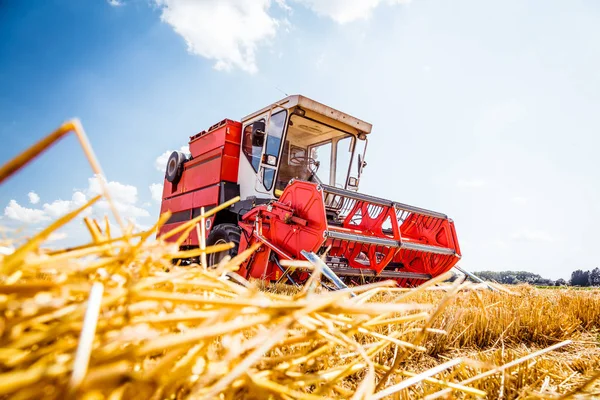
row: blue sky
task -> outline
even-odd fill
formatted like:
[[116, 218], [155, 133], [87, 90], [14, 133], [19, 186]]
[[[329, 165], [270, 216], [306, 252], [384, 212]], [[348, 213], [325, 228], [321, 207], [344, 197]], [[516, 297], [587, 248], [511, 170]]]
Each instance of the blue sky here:
[[[473, 270], [523, 269], [554, 278], [568, 277], [573, 269], [598, 267], [595, 251], [599, 237], [595, 224], [600, 218], [600, 165], [597, 154], [600, 143], [600, 5], [594, 1], [455, 1], [427, 0], [399, 1], [231, 0], [194, 2], [183, 0], [80, 1], [52, 0], [41, 2], [0, 2], [0, 164], [72, 117], [80, 118], [112, 187], [118, 191], [121, 210], [141, 226], [149, 226], [158, 215], [158, 203], [152, 199], [150, 185], [162, 182], [163, 173], [154, 166], [159, 155], [186, 144], [187, 137], [225, 118], [238, 118], [290, 94], [301, 93], [374, 124], [360, 191], [445, 212], [455, 220], [464, 255], [463, 267]], [[97, 185], [90, 181], [91, 171], [74, 137], [65, 139], [0, 188], [0, 225], [36, 229], [93, 194]], [[57, 245], [86, 240], [77, 228], [71, 228]], [[27, 193], [35, 191], [40, 201], [32, 203]]]

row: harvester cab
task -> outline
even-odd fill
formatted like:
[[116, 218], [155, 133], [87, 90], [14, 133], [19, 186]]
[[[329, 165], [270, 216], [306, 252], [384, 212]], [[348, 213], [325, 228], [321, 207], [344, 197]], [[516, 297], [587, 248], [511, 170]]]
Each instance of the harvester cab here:
[[[259, 198], [278, 198], [292, 179], [321, 183], [357, 191], [361, 171], [364, 166], [364, 152], [366, 148], [367, 135], [371, 130], [371, 125], [302, 96], [291, 96], [279, 102], [247, 116], [242, 119], [242, 139], [239, 172], [240, 192], [244, 198], [251, 194]], [[359, 159], [362, 163], [353, 165], [353, 160]]]
[[[444, 214], [359, 193], [358, 188], [365, 161], [367, 137], [371, 132], [371, 124], [302, 96], [295, 94], [243, 118], [238, 122], [227, 119], [189, 138], [189, 155], [174, 151], [169, 158], [165, 175], [161, 213], [171, 211], [171, 217], [160, 231], [161, 235], [200, 216], [202, 208], [206, 211], [237, 196], [242, 200], [208, 217], [203, 228], [186, 232], [186, 237], [170, 236], [169, 240], [177, 241], [185, 250], [199, 247], [199, 232], [206, 231], [206, 245], [233, 242], [236, 246], [228, 252], [232, 256], [256, 243], [261, 245], [244, 263], [238, 272], [241, 276], [269, 280], [304, 281], [309, 274], [298, 269], [292, 273], [284, 269], [280, 261], [303, 259], [302, 250], [322, 255], [331, 270], [346, 280], [394, 279], [402, 286], [417, 285], [452, 268], [461, 257], [453, 222]], [[227, 253], [209, 254], [208, 266], [216, 265]]]

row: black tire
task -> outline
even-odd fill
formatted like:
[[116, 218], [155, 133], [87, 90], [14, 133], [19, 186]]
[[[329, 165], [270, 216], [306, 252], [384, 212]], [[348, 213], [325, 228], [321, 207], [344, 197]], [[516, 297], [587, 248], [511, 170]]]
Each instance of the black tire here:
[[227, 255], [234, 257], [238, 252], [241, 234], [241, 229], [236, 225], [228, 223], [223, 223], [214, 227], [209, 234], [206, 242], [207, 246], [223, 243], [234, 243], [234, 247], [228, 251], [225, 251], [217, 253], [212, 253], [207, 255], [207, 262], [209, 267], [214, 267]]
[[168, 181], [172, 183], [178, 182], [181, 177], [183, 170], [183, 165], [187, 159], [186, 155], [183, 153], [178, 151], [174, 151], [169, 157], [167, 164], [165, 176]]

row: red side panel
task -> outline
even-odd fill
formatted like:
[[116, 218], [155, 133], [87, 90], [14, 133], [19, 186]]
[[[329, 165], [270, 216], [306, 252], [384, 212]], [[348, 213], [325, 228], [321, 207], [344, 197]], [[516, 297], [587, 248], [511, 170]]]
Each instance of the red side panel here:
[[[163, 200], [161, 207], [161, 215], [167, 211], [171, 211], [172, 216], [169, 223], [164, 225], [159, 231], [159, 235], [163, 234], [195, 217], [200, 214], [201, 207], [207, 208], [216, 206], [219, 201], [219, 185], [214, 185], [200, 190], [191, 192], [178, 196]], [[198, 245], [198, 237], [194, 229], [188, 238], [182, 245], [187, 246]], [[173, 241], [177, 240], [178, 236], [170, 237], [168, 241]], [[210, 220], [210, 226], [212, 226], [214, 216]]]
[[208, 132], [203, 132], [191, 137], [189, 145], [192, 158], [206, 158], [214, 157], [218, 154], [220, 161], [218, 167], [213, 165], [211, 168], [216, 168], [219, 172], [219, 181], [237, 182], [241, 137], [241, 123], [229, 120], [224, 120], [210, 128]]
[[185, 163], [181, 179], [175, 184], [165, 181], [163, 192], [163, 199], [178, 195], [224, 181], [237, 183], [241, 137], [241, 123], [229, 120], [224, 120], [209, 129], [190, 137], [189, 147], [192, 159]]
[[273, 280], [277, 279], [276, 271], [280, 271], [269, 262], [269, 258], [272, 251], [268, 248], [263, 246], [253, 254], [252, 259], [252, 266], [250, 269], [249, 274], [246, 278], [250, 277], [258, 279]]
[[217, 148], [188, 161], [185, 165], [182, 177], [179, 184], [183, 192], [187, 192], [211, 185], [218, 184], [221, 180], [221, 173], [223, 157], [222, 156], [222, 148]]
[[316, 252], [321, 247], [325, 241], [324, 233], [327, 228], [327, 223], [322, 192], [316, 189], [316, 185], [305, 181], [294, 181], [285, 188], [284, 192], [278, 201], [256, 207], [244, 215], [243, 219], [240, 223], [241, 227], [251, 239], [249, 244], [244, 240], [240, 245], [240, 252], [253, 242], [261, 242], [266, 244], [242, 266], [241, 272], [255, 278], [274, 280], [281, 276], [281, 271], [269, 259], [271, 252], [275, 253], [279, 259], [302, 259], [301, 250]]
[[293, 181], [286, 189], [280, 198], [279, 203], [289, 206], [291, 210], [289, 213], [290, 217], [294, 215], [307, 223], [300, 230], [297, 225], [290, 221], [279, 219], [273, 219], [271, 225], [271, 237], [274, 244], [279, 246], [283, 249], [295, 259], [303, 259], [300, 250], [313, 251], [317, 251], [321, 246], [325, 240], [324, 233], [327, 229], [327, 223], [323, 199], [322, 192], [315, 189], [315, 185], [311, 183], [303, 181]]
[[[199, 215], [201, 207], [209, 208], [219, 204], [219, 183], [224, 181], [237, 183], [241, 136], [241, 123], [230, 120], [224, 120], [209, 129], [190, 137], [189, 148], [192, 158], [184, 164], [181, 178], [174, 184], [165, 179], [163, 190], [163, 201], [161, 207], [161, 214], [169, 210], [173, 214], [168, 224], [161, 228], [159, 235], [172, 229]], [[193, 230], [182, 246], [194, 246], [198, 244], [197, 230]], [[177, 240], [177, 235], [168, 240], [173, 241]], [[213, 221], [214, 217], [210, 219], [210, 227]]]
[[161, 216], [164, 212], [169, 211], [172, 213], [181, 212], [187, 210], [191, 210], [193, 207], [193, 197], [192, 193], [188, 193], [179, 196], [171, 197], [167, 199], [164, 199], [161, 205]]
[[189, 144], [191, 154], [193, 158], [220, 147], [222, 147], [229, 143], [230, 144], [240, 146], [241, 140], [241, 123], [239, 122], [226, 119], [216, 124], [207, 131], [201, 132], [191, 137]]

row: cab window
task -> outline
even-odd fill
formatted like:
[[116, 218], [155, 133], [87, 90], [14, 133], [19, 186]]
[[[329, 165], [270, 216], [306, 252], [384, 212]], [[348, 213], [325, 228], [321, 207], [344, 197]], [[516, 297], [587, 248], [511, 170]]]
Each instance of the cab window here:
[[326, 184], [330, 184], [331, 164], [332, 142], [328, 140], [328, 142], [320, 144], [310, 148], [310, 158], [319, 164], [316, 174], [320, 181]]
[[266, 190], [271, 190], [273, 186], [275, 175], [275, 169], [265, 168], [263, 168], [263, 184]]
[[264, 128], [265, 120], [261, 119], [245, 126], [243, 132], [242, 146], [243, 152], [255, 171], [258, 172], [260, 164], [262, 150], [264, 142], [264, 132], [262, 132], [262, 136], [256, 134], [257, 125], [262, 125]]
[[336, 162], [336, 170], [335, 185], [338, 187], [345, 188], [347, 183], [349, 169], [351, 166], [353, 146], [353, 139], [350, 135], [337, 141]]
[[274, 156], [278, 158], [280, 150], [282, 134], [284, 129], [287, 113], [285, 110], [272, 115], [269, 120], [269, 124], [268, 128], [267, 133], [268, 134], [266, 143], [265, 154], [268, 155]]

